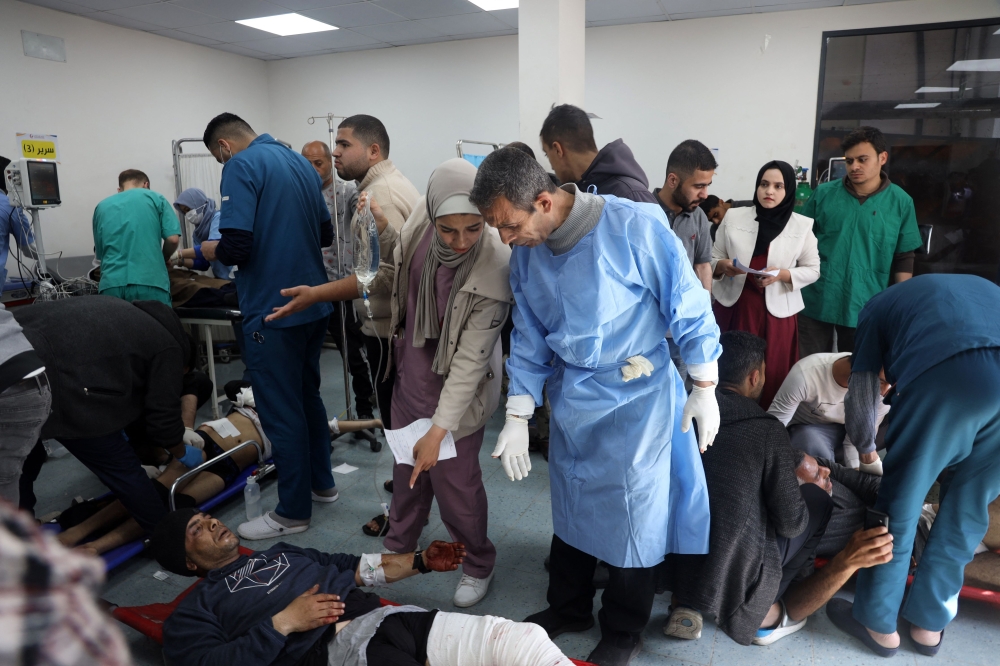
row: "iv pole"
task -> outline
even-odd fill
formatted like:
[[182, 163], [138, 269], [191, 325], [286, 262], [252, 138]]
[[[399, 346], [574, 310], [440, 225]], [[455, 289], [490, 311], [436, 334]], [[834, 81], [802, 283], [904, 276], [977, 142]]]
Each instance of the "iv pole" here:
[[[349, 305], [353, 307], [351, 301], [340, 302], [338, 309], [340, 319], [341, 339], [340, 350], [342, 358], [344, 384], [346, 407], [346, 416], [348, 420], [355, 418], [353, 413], [348, 361], [345, 310]], [[334, 245], [337, 251], [338, 276], [343, 274], [340, 237], [340, 224], [337, 218], [338, 208], [336, 185], [337, 175], [334, 168], [332, 175], [334, 183], [334, 199], [333, 226], [335, 234]], [[324, 119], [328, 123], [328, 138], [331, 154], [334, 149], [336, 132], [334, 121], [345, 117], [335, 115], [331, 112], [324, 116], [314, 116], [307, 119], [308, 124], [313, 125], [317, 119]], [[345, 215], [350, 215], [351, 211], [345, 211]]]

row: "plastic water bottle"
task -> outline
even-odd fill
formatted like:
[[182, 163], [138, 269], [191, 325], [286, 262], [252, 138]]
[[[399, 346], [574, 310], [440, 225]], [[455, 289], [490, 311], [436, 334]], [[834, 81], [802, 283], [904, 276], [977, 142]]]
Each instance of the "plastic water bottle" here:
[[244, 491], [244, 495], [247, 521], [251, 521], [261, 516], [262, 514], [260, 488], [255, 476], [248, 477]]

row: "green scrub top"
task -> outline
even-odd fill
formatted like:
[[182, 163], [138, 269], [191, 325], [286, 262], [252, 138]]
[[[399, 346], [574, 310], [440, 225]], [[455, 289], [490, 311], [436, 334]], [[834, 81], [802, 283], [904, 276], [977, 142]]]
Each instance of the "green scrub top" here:
[[166, 266], [162, 251], [162, 240], [181, 233], [178, 216], [169, 201], [161, 194], [142, 188], [131, 188], [102, 200], [95, 209], [93, 217], [93, 230], [96, 257], [101, 261], [101, 276], [99, 291], [130, 285], [142, 285], [170, 291], [170, 285]]
[[856, 329], [859, 312], [871, 298], [889, 286], [893, 260], [896, 254], [913, 251], [922, 245], [912, 199], [899, 187], [893, 184], [883, 191], [867, 198], [863, 204], [847, 190], [842, 179], [819, 185], [801, 213], [814, 220], [813, 231], [817, 239], [821, 265], [821, 275], [817, 282], [801, 291], [806, 306], [801, 314], [816, 320]]

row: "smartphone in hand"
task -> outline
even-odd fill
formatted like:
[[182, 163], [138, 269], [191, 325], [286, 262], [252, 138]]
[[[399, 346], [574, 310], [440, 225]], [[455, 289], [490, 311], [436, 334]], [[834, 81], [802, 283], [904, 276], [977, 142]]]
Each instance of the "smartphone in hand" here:
[[882, 526], [889, 528], [889, 518], [887, 514], [867, 507], [865, 515], [864, 529], [867, 530]]

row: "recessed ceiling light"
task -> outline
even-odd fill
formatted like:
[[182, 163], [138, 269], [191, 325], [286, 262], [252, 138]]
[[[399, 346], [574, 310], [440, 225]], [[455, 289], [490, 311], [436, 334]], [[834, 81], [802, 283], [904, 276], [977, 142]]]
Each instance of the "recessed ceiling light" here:
[[236, 23], [282, 36], [286, 36], [334, 30], [339, 28], [295, 13], [289, 13], [280, 15], [241, 20], [237, 20]]
[[987, 72], [1000, 71], [1000, 59], [983, 59], [981, 60], [964, 60], [956, 62], [947, 68], [947, 71], [976, 71]]
[[519, 4], [519, 0], [468, 0], [485, 11], [491, 11], [515, 8], [518, 8]]
[[941, 102], [929, 102], [927, 103], [904, 103], [898, 104], [893, 108], [898, 109], [913, 109], [932, 108], [940, 106]]
[[940, 93], [957, 92], [961, 89], [957, 87], [944, 87], [928, 86], [924, 86], [915, 91], [916, 94], [923, 93]]

